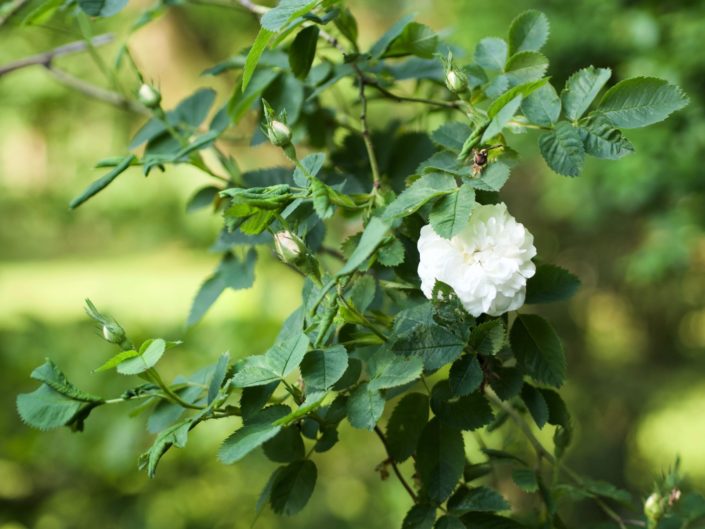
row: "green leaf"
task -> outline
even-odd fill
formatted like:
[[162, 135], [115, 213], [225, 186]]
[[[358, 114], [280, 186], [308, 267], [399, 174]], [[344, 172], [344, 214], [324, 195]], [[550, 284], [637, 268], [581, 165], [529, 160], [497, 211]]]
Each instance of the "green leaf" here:
[[543, 78], [535, 81], [530, 81], [514, 87], [505, 92], [490, 104], [487, 112], [489, 118], [493, 118], [507, 105], [518, 96], [527, 97], [549, 82], [547, 78]]
[[444, 327], [433, 323], [421, 323], [399, 337], [392, 345], [392, 349], [399, 354], [419, 356], [423, 359], [425, 370], [435, 370], [453, 361], [461, 355], [466, 342]]
[[462, 433], [458, 430], [447, 426], [437, 418], [433, 418], [424, 428], [421, 434], [417, 448], [416, 465], [418, 473], [427, 495], [433, 501], [439, 503], [448, 498], [462, 476], [465, 463], [465, 454]]
[[530, 304], [535, 303], [546, 303], [563, 300], [571, 297], [576, 292], [580, 285], [579, 279], [572, 273], [558, 266], [547, 264], [541, 264], [537, 266], [535, 275], [527, 281], [526, 303]]
[[486, 70], [499, 71], [503, 71], [508, 55], [508, 47], [506, 41], [500, 38], [490, 37], [481, 40], [476, 46], [474, 54], [474, 59], [476, 63]]
[[117, 372], [124, 375], [136, 375], [144, 372], [156, 365], [168, 347], [166, 343], [163, 339], [159, 338], [158, 339], [150, 340], [144, 343], [140, 349], [139, 355], [125, 360], [117, 365]]
[[532, 51], [523, 51], [512, 56], [507, 63], [505, 75], [511, 87], [538, 80], [542, 78], [546, 71], [548, 66], [548, 59], [540, 53]]
[[386, 267], [394, 267], [403, 263], [405, 259], [405, 250], [404, 246], [398, 238], [392, 238], [380, 247], [377, 254], [377, 259], [380, 264]]
[[133, 358], [139, 356], [139, 352], [134, 350], [126, 350], [116, 354], [95, 370], [95, 372], [99, 372], [108, 370], [116, 367], [123, 362], [128, 359]]
[[517, 95], [499, 110], [496, 113], [485, 130], [480, 141], [481, 143], [485, 143], [501, 132], [504, 127], [514, 116], [521, 105], [522, 97], [521, 95]]
[[560, 174], [568, 176], [578, 176], [582, 168], [585, 153], [579, 131], [569, 123], [565, 121], [559, 121], [556, 125], [554, 130], [544, 134], [539, 139], [539, 145], [543, 158], [551, 169]]
[[490, 385], [497, 395], [503, 400], [509, 400], [519, 393], [523, 385], [523, 376], [520, 370], [514, 367], [498, 367], [493, 369], [493, 373], [489, 378]]
[[16, 402], [18, 412], [22, 420], [28, 425], [41, 430], [47, 430], [60, 427], [69, 424], [80, 411], [83, 405], [81, 401], [74, 400], [52, 389], [47, 384], [43, 384], [34, 392], [18, 395]]
[[468, 183], [475, 188], [480, 190], [492, 192], [500, 191], [510, 176], [510, 167], [504, 162], [497, 160], [498, 161], [491, 162], [482, 172], [478, 178], [472, 178]]
[[283, 463], [287, 463], [299, 460], [305, 458], [305, 447], [298, 426], [289, 426], [280, 430], [275, 436], [263, 443], [263, 450], [268, 459], [275, 462]]
[[509, 32], [509, 49], [511, 55], [524, 51], [537, 51], [541, 49], [547, 41], [549, 34], [549, 23], [547, 17], [541, 12], [534, 10], [529, 10], [520, 14], [512, 21]]
[[273, 510], [277, 514], [289, 516], [297, 513], [304, 508], [314, 490], [317, 478], [317, 469], [315, 463], [309, 459], [294, 462], [279, 469], [273, 480], [270, 495], [270, 504]]
[[379, 391], [370, 389], [366, 383], [361, 385], [352, 392], [347, 403], [347, 410], [348, 418], [352, 426], [356, 428], [371, 430], [375, 427], [377, 422], [381, 417], [384, 410], [385, 403], [384, 399]]
[[519, 489], [527, 493], [533, 493], [539, 491], [539, 486], [536, 474], [533, 470], [524, 468], [523, 468], [513, 470], [512, 475], [512, 479]]
[[216, 96], [215, 90], [208, 88], [201, 88], [180, 102], [177, 107], [173, 111], [169, 113], [169, 121], [175, 124], [185, 125], [195, 130], [204, 120], [207, 116], [209, 111], [212, 106]]
[[479, 388], [483, 380], [484, 376], [482, 369], [476, 356], [466, 354], [454, 362], [450, 369], [448, 380], [451, 393], [455, 396], [462, 396], [470, 394]]
[[574, 73], [567, 81], [564, 89], [561, 93], [561, 98], [564, 112], [567, 118], [571, 120], [577, 120], [583, 115], [597, 95], [611, 76], [611, 70], [608, 68], [595, 68], [592, 66], [582, 69]]
[[378, 59], [382, 57], [389, 47], [393, 40], [397, 38], [411, 22], [414, 18], [413, 15], [407, 15], [398, 21], [376, 42], [372, 46], [369, 51], [369, 55], [374, 59]]
[[216, 198], [221, 189], [215, 186], [207, 186], [198, 190], [188, 201], [186, 207], [186, 212], [191, 213], [203, 208], [213, 205]]
[[566, 361], [562, 344], [550, 324], [542, 318], [536, 315], [519, 314], [516, 319], [510, 333], [510, 343], [519, 365], [537, 382], [559, 387], [564, 382], [566, 375]]
[[496, 512], [510, 509], [510, 506], [504, 498], [496, 491], [487, 487], [482, 486], [473, 488], [462, 487], [448, 500], [447, 507], [450, 512], [457, 515], [461, 515], [471, 511], [488, 512]]
[[281, 426], [275, 425], [276, 421], [290, 412], [290, 407], [282, 405], [276, 405], [265, 409], [258, 413], [225, 440], [220, 448], [218, 455], [219, 460], [225, 464], [231, 464], [240, 460], [253, 450], [272, 438], [281, 430]]
[[127, 4], [129, 0], [78, 0], [78, 4], [82, 11], [86, 13], [87, 15], [95, 17], [107, 17], [115, 15], [123, 9]]
[[581, 125], [579, 129], [586, 154], [603, 159], [619, 159], [634, 152], [634, 148], [629, 140], [623, 136], [620, 130], [613, 127], [610, 122], [599, 114], [589, 117], [586, 123]]
[[334, 212], [334, 207], [331, 201], [329, 192], [331, 188], [317, 179], [312, 179], [310, 182], [310, 186], [314, 209], [319, 217], [323, 220], [331, 217]]
[[396, 387], [406, 384], [415, 380], [420, 376], [423, 369], [423, 360], [419, 357], [406, 357], [395, 354], [387, 349], [381, 349], [375, 354], [368, 359], [368, 370], [370, 377], [368, 388], [371, 391]]
[[554, 88], [550, 83], [546, 83], [525, 98], [522, 102], [521, 110], [531, 123], [543, 126], [550, 126], [554, 124], [558, 121], [561, 110], [561, 101]]
[[348, 365], [348, 355], [344, 346], [340, 345], [336, 345], [327, 349], [310, 351], [304, 358], [301, 365], [301, 372], [307, 391], [318, 390], [325, 390], [331, 387], [342, 377], [346, 370]]
[[263, 355], [248, 356], [240, 363], [236, 365], [237, 369], [233, 377], [232, 382], [234, 387], [246, 388], [254, 386], [260, 386], [280, 381], [281, 377], [271, 364], [268, 358]]
[[188, 326], [194, 325], [200, 320], [225, 289], [230, 288], [236, 290], [248, 288], [254, 283], [254, 267], [257, 256], [255, 249], [251, 248], [243, 261], [231, 253], [226, 253], [214, 274], [205, 281], [200, 288], [193, 302], [187, 322]]
[[466, 514], [461, 518], [466, 527], [472, 527], [472, 529], [525, 529], [527, 527], [509, 518], [504, 517], [491, 513], [475, 512], [471, 512]]
[[548, 407], [548, 423], [557, 426], [562, 426], [569, 429], [571, 425], [570, 415], [566, 405], [559, 393], [553, 390], [544, 388], [539, 389]]
[[274, 34], [275, 33], [264, 28], [261, 27], [254, 42], [248, 53], [243, 71], [241, 92], [244, 92], [251, 80], [260, 58]]
[[33, 370], [30, 376], [33, 379], [42, 382], [63, 395], [72, 399], [85, 402], [102, 402], [102, 398], [79, 389], [70, 382], [64, 374], [52, 360], [47, 359], [45, 363]]
[[433, 529], [465, 529], [466, 527], [460, 519], [452, 515], [446, 514], [439, 518], [436, 523]]
[[157, 466], [163, 455], [173, 446], [182, 448], [186, 445], [188, 438], [188, 433], [192, 424], [192, 418], [188, 418], [170, 427], [159, 434], [152, 445], [149, 450], [140, 456], [140, 469], [146, 466], [149, 477], [154, 478]]
[[319, 32], [318, 26], [313, 25], [302, 29], [297, 35], [291, 45], [289, 52], [289, 65], [294, 75], [303, 80], [308, 74], [311, 68], [315, 56]]
[[313, 9], [321, 0], [280, 0], [277, 6], [267, 11], [262, 17], [260, 21], [262, 27], [270, 31], [275, 32], [281, 31], [284, 27], [295, 19], [304, 15]]
[[91, 184], [77, 197], [72, 200], [69, 205], [70, 210], [76, 208], [101, 191], [116, 179], [115, 178], [125, 171], [132, 163], [137, 158], [131, 154], [121, 159], [119, 163], [109, 172]]
[[435, 52], [438, 44], [438, 37], [435, 32], [426, 25], [414, 22], [411, 22], [405, 26], [401, 34], [392, 41], [387, 49], [383, 54], [383, 58], [411, 55], [428, 59], [433, 58]]
[[451, 193], [457, 188], [454, 177], [448, 174], [434, 173], [430, 173], [424, 175], [414, 182], [397, 197], [392, 203], [388, 205], [384, 213], [384, 219], [390, 220], [394, 218], [407, 216], [413, 214], [425, 204], [434, 198]]
[[279, 341], [264, 354], [267, 359], [274, 372], [282, 378], [288, 375], [299, 366], [307, 351], [310, 343], [308, 336], [302, 332], [292, 335], [281, 341]]
[[[263, 92], [279, 75], [279, 71], [268, 68], [256, 68], [248, 79], [248, 83], [242, 85], [245, 87], [241, 90], [235, 90], [228, 104], [228, 113], [234, 125], [237, 124], [244, 115], [248, 111], [252, 108], [256, 100], [261, 96]], [[246, 68], [243, 72], [243, 82], [245, 79], [244, 74], [248, 72]]]
[[435, 144], [452, 152], [458, 153], [462, 150], [464, 142], [472, 133], [472, 129], [466, 124], [462, 122], [453, 121], [445, 123], [431, 133], [431, 139]]
[[207, 404], [211, 404], [216, 398], [225, 380], [225, 378], [228, 372], [230, 356], [229, 352], [225, 352], [219, 357], [218, 361], [214, 367], [212, 376], [211, 376], [208, 388], [207, 399]]
[[417, 504], [412, 506], [405, 516], [402, 525], [402, 529], [432, 529], [433, 527], [436, 516], [436, 508], [430, 505], [424, 504]]
[[505, 343], [505, 338], [506, 334], [504, 325], [501, 319], [494, 319], [482, 323], [473, 329], [471, 334], [469, 343], [473, 349], [479, 354], [485, 356], [494, 356], [501, 350]]
[[419, 437], [428, 420], [429, 412], [429, 401], [427, 396], [420, 393], [409, 393], [402, 398], [394, 409], [388, 421], [386, 430], [387, 440], [387, 446], [390, 455], [396, 462], [402, 462], [411, 456], [416, 449]]
[[521, 398], [528, 409], [538, 428], [541, 430], [548, 420], [549, 414], [548, 406], [541, 392], [529, 384], [525, 383], [521, 392]]
[[659, 122], [665, 119], [673, 112], [683, 108], [688, 104], [689, 100], [679, 87], [661, 79], [649, 77], [639, 77], [622, 81], [618, 83], [607, 91], [600, 102], [597, 111], [606, 118], [615, 126], [621, 128], [635, 128], [642, 127]]
[[614, 500], [625, 505], [629, 506], [631, 501], [631, 494], [627, 491], [620, 489], [608, 482], [584, 478], [581, 482], [582, 488], [594, 496], [598, 496]]
[[357, 52], [358, 25], [356, 20], [348, 7], [342, 7], [334, 21], [336, 28], [340, 31], [342, 35], [346, 37], [355, 48]]
[[442, 197], [434, 204], [429, 216], [430, 223], [437, 234], [447, 239], [449, 239], [460, 232], [467, 224], [469, 220], [471, 212], [475, 205], [475, 192], [472, 186], [467, 183], [463, 183], [456, 191]]
[[348, 260], [341, 270], [335, 275], [338, 277], [350, 274], [356, 270], [370, 257], [377, 247], [385, 238], [390, 228], [389, 224], [378, 217], [372, 217], [364, 230], [357, 246]]
[[449, 400], [452, 396], [448, 382], [444, 381], [434, 386], [431, 399], [431, 407], [435, 414], [442, 422], [450, 427], [460, 430], [475, 430], [490, 423], [494, 417], [492, 410], [486, 397], [480, 393], [473, 393], [453, 400]]

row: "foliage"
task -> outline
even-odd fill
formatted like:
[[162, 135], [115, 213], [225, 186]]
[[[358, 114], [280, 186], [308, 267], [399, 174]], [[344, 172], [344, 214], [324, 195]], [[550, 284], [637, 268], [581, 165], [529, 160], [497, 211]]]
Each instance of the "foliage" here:
[[[294, 515], [308, 503], [319, 477], [314, 456], [335, 447], [341, 422], [376, 433], [389, 453], [383, 467], [391, 467], [413, 501], [402, 527], [563, 527], [558, 500], [593, 498], [621, 528], [627, 523], [607, 502], [628, 503], [631, 496], [611, 485], [585, 478], [566, 467], [562, 459], [570, 443], [573, 424], [557, 389], [564, 383], [568, 370], [561, 340], [546, 319], [534, 314], [471, 317], [451, 290], [439, 284], [429, 300], [418, 291], [416, 238], [427, 221], [446, 240], [463, 231], [476, 205], [496, 202], [518, 156], [508, 142], [509, 134], [539, 130], [538, 147], [548, 166], [560, 175], [579, 176], [586, 156], [615, 160], [635, 150], [620, 130], [655, 124], [686, 105], [687, 99], [676, 85], [649, 76], [623, 80], [606, 89], [611, 70], [591, 67], [576, 72], [559, 92], [546, 75], [549, 60], [540, 52], [550, 33], [547, 17], [533, 10], [516, 17], [507, 38], [485, 37], [467, 58], [428, 27], [405, 16], [364, 52], [358, 43], [356, 18], [339, 0], [283, 0], [272, 9], [240, 2], [260, 17], [261, 28], [250, 49], [209, 69], [210, 76], [236, 69], [241, 76], [227, 103], [204, 125], [217, 96], [213, 90], [201, 89], [167, 111], [131, 60], [124, 61], [142, 88], [136, 93], [150, 118], [129, 144], [142, 151], [100, 162], [111, 170], [70, 203], [72, 208], [82, 205], [130, 167], [141, 167], [145, 174], [179, 164], [190, 164], [219, 181], [196, 194], [189, 207], [209, 205], [223, 217], [222, 261], [196, 295], [188, 322], [195, 325], [224, 290], [248, 288], [253, 284], [257, 245], [274, 244], [281, 261], [305, 277], [301, 305], [288, 319], [267, 352], [230, 361], [229, 354], [194, 374], [166, 384], [156, 368], [173, 343], [157, 337], [134, 348], [123, 328], [88, 302], [86, 311], [120, 352], [97, 368], [143, 379], [116, 399], [103, 398], [80, 391], [49, 361], [31, 374], [42, 386], [17, 398], [18, 414], [30, 425], [43, 430], [65, 425], [80, 430], [95, 407], [133, 401], [151, 410], [151, 423], [163, 426], [139, 461], [151, 477], [167, 450], [186, 447], [190, 431], [205, 421], [237, 417], [241, 423], [220, 447], [219, 460], [233, 464], [261, 446], [267, 458], [282, 465], [274, 471], [259, 500], [278, 514]], [[286, 168], [268, 167], [244, 174], [218, 143], [229, 129], [242, 127], [254, 107], [259, 127], [252, 136], [253, 145], [269, 140], [292, 163]], [[396, 125], [371, 131], [367, 116], [371, 94], [441, 114], [445, 124], [433, 131], [411, 133]], [[513, 423], [537, 452], [535, 466], [510, 453], [486, 449], [484, 461], [467, 461], [463, 432], [507, 428]], [[527, 286], [528, 304], [564, 300], [577, 290], [577, 277], [558, 267], [542, 264]], [[541, 509], [516, 513], [476, 465], [498, 466], [510, 464], [518, 488], [539, 498]], [[683, 527], [702, 514], [702, 497], [693, 492], [691, 503], [652, 501], [660, 510], [646, 509], [645, 522], [663, 527]], [[346, 79], [358, 88], [353, 103], [360, 107], [359, 123], [350, 123], [327, 98], [329, 90]], [[326, 246], [326, 227], [343, 219], [361, 228], [337, 249]], [[124, 7], [124, 2], [77, 2], [78, 9], [91, 16], [110, 16]], [[529, 416], [538, 428], [555, 425], [553, 451], [543, 448], [526, 421]], [[397, 465], [411, 458], [419, 481], [412, 486]], [[186, 412], [167, 422], [157, 419], [165, 402]], [[422, 97], [401, 95], [400, 82], [414, 80]], [[379, 425], [391, 400], [401, 396], [383, 430]], [[389, 155], [390, 150], [404, 153], [404, 164]], [[451, 82], [450, 73], [468, 83]]]

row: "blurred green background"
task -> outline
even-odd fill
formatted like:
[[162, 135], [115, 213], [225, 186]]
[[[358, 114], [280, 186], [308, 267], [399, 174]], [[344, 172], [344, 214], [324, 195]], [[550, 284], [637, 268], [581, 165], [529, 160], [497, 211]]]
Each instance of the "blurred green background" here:
[[[201, 324], [188, 330], [183, 326], [193, 294], [218, 261], [209, 251], [220, 222], [206, 211], [186, 215], [185, 201], [207, 178], [191, 170], [173, 170], [144, 179], [138, 171], [129, 172], [88, 204], [70, 213], [66, 203], [100, 173], [90, 169], [98, 159], [121, 154], [143, 119], [86, 98], [59, 85], [36, 66], [0, 78], [0, 385], [0, 529], [123, 528], [247, 528], [253, 523], [255, 499], [274, 468], [259, 455], [227, 468], [214, 458], [220, 442], [236, 425], [223, 420], [197, 428], [186, 449], [167, 454], [154, 481], [136, 469], [136, 456], [151, 443], [142, 419], [112, 408], [93, 414], [84, 433], [32, 431], [20, 422], [14, 410], [15, 395], [34, 386], [27, 375], [49, 355], [84, 389], [117, 396], [127, 383], [108, 374], [90, 374], [112, 351], [82, 313], [83, 298], [89, 297], [114, 316], [137, 338], [156, 336], [186, 341], [164, 364], [167, 376], [213, 362], [224, 349], [239, 357], [268, 348], [283, 318], [298, 304], [299, 280], [263, 252], [253, 290], [225, 293]], [[705, 249], [705, 53], [705, 1], [559, 0], [409, 0], [349, 1], [368, 44], [401, 14], [412, 12], [436, 30], [447, 30], [454, 42], [469, 49], [483, 36], [504, 35], [511, 19], [527, 7], [545, 10], [552, 24], [549, 73], [558, 88], [573, 70], [591, 64], [613, 68], [613, 80], [636, 75], [658, 75], [680, 84], [690, 96], [692, 105], [664, 123], [630, 135], [638, 153], [618, 162], [589, 161], [584, 175], [574, 180], [551, 174], [538, 156], [534, 136], [511, 139], [529, 155], [508, 184], [504, 197], [513, 213], [534, 232], [541, 255], [578, 273], [584, 286], [574, 300], [546, 310], [565, 341], [569, 357], [569, 382], [564, 392], [579, 430], [568, 459], [575, 468], [646, 495], [654, 477], [681, 454], [685, 471], [695, 484], [705, 482]], [[194, 5], [174, 7], [164, 17], [130, 37], [135, 57], [147, 77], [161, 87], [168, 108], [200, 86], [214, 86], [224, 101], [235, 80], [197, 76], [205, 68], [248, 45], [257, 30], [255, 20], [242, 10]], [[306, 511], [290, 520], [263, 513], [255, 527], [389, 528], [398, 526], [409, 504], [398, 482], [381, 480], [373, 469], [385, 456], [375, 437], [344, 426], [341, 446], [318, 457], [320, 482]], [[75, 27], [59, 16], [36, 28], [0, 27], [0, 65], [80, 38]], [[95, 25], [96, 33], [115, 29], [120, 37], [149, 2], [131, 1], [126, 12]], [[277, 163], [266, 149], [248, 151], [234, 143], [232, 151], [243, 170]], [[83, 55], [58, 60], [69, 71], [100, 84], [100, 74]], [[370, 111], [373, 126], [398, 110], [375, 102]], [[502, 490], [512, 500], [523, 501], [508, 479]], [[599, 516], [592, 504], [578, 506], [581, 516]], [[497, 446], [517, 441], [495, 436], [489, 440]], [[111, 61], [118, 46], [100, 50]]]

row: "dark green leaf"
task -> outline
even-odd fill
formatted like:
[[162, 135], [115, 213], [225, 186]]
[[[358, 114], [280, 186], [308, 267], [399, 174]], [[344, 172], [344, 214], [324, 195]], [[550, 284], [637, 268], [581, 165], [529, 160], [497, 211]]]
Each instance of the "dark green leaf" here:
[[604, 159], [619, 159], [634, 152], [634, 148], [628, 139], [605, 118], [598, 114], [589, 118], [588, 121], [579, 128], [586, 154]]
[[398, 21], [370, 48], [369, 53], [372, 58], [381, 58], [387, 50], [394, 39], [401, 35], [405, 28], [414, 19], [413, 15], [407, 15]]
[[507, 510], [511, 507], [504, 498], [496, 491], [487, 487], [479, 487], [471, 488], [463, 487], [458, 489], [448, 501], [447, 505], [450, 512], [457, 515], [461, 515], [471, 511], [490, 512], [494, 512]]
[[490, 385], [497, 395], [503, 400], [508, 400], [519, 394], [523, 384], [523, 375], [519, 369], [512, 367], [498, 367], [493, 369], [493, 373], [489, 378]]
[[480, 387], [484, 376], [482, 369], [476, 356], [466, 354], [454, 362], [450, 369], [448, 380], [451, 393], [455, 396], [462, 396], [470, 394]]
[[514, 87], [528, 82], [540, 80], [546, 72], [548, 65], [548, 59], [540, 53], [532, 51], [523, 51], [512, 56], [507, 63], [506, 68], [506, 77], [509, 83], [509, 87]]
[[483, 68], [488, 70], [499, 71], [503, 71], [508, 55], [508, 47], [506, 41], [500, 38], [490, 37], [481, 40], [477, 45], [474, 54], [474, 61]]
[[543, 428], [548, 420], [549, 414], [548, 406], [541, 392], [534, 387], [526, 383], [525, 383], [521, 392], [521, 398], [526, 406], [539, 429]]
[[281, 377], [285, 377], [298, 367], [307, 351], [310, 343], [307, 335], [301, 332], [278, 342], [265, 353], [266, 358], [274, 371]]
[[207, 186], [198, 190], [189, 200], [186, 206], [186, 210], [189, 214], [205, 207], [211, 206], [221, 190], [220, 188], [213, 186]]
[[436, 516], [436, 508], [426, 504], [415, 504], [407, 513], [402, 524], [402, 529], [432, 529]]
[[380, 264], [386, 267], [394, 267], [403, 263], [405, 259], [405, 250], [404, 246], [399, 239], [393, 238], [380, 247], [377, 254], [377, 259]]
[[342, 377], [346, 370], [348, 365], [348, 355], [344, 346], [340, 345], [336, 345], [327, 349], [310, 351], [304, 358], [301, 364], [301, 373], [307, 390], [324, 390], [329, 388], [334, 384]]
[[471, 334], [469, 343], [478, 354], [485, 356], [494, 356], [501, 350], [505, 343], [505, 338], [506, 334], [504, 325], [501, 319], [494, 319], [482, 323], [473, 329]]
[[507, 181], [510, 175], [510, 167], [504, 162], [497, 160], [498, 161], [491, 162], [482, 172], [479, 177], [473, 178], [468, 182], [470, 185], [479, 190], [493, 192], [499, 191]]
[[163, 431], [158, 435], [150, 449], [140, 456], [140, 469], [146, 466], [148, 475], [153, 478], [156, 472], [156, 468], [163, 455], [173, 446], [182, 448], [186, 445], [188, 438], [188, 433], [192, 424], [192, 419], [188, 418], [174, 425]]
[[260, 28], [257, 36], [253, 44], [248, 53], [243, 71], [241, 90], [244, 93], [251, 80], [262, 54], [275, 33], [264, 28]]
[[472, 133], [472, 129], [467, 124], [457, 121], [453, 121], [445, 123], [437, 129], [431, 134], [431, 139], [435, 144], [452, 152], [457, 153], [461, 151], [464, 143], [468, 136]]
[[570, 176], [578, 176], [582, 168], [585, 153], [579, 131], [566, 121], [559, 121], [556, 125], [553, 131], [543, 134], [539, 139], [539, 146], [543, 157], [550, 168], [560, 174]]
[[213, 374], [210, 381], [208, 389], [207, 402], [209, 404], [213, 402], [217, 396], [225, 380], [228, 370], [230, 356], [228, 352], [224, 352], [220, 357], [213, 371]]
[[557, 301], [569, 298], [576, 292], [580, 285], [580, 282], [576, 276], [564, 269], [555, 265], [545, 264], [537, 265], [536, 274], [527, 281], [526, 303], [545, 303]]
[[450, 239], [461, 231], [468, 223], [472, 209], [475, 205], [475, 192], [472, 186], [467, 183], [463, 183], [456, 191], [442, 197], [434, 204], [429, 216], [430, 223], [437, 234], [445, 238]]
[[273, 480], [270, 495], [270, 504], [275, 513], [289, 516], [297, 513], [305, 507], [315, 487], [317, 476], [317, 469], [315, 463], [310, 460], [303, 460], [294, 462], [278, 470]]
[[225, 440], [220, 448], [218, 456], [219, 460], [226, 464], [231, 464], [240, 460], [253, 450], [272, 438], [281, 430], [281, 426], [275, 425], [276, 421], [290, 412], [289, 406], [277, 405], [265, 409], [255, 415], [246, 423]]
[[512, 475], [512, 479], [517, 486], [524, 492], [529, 493], [533, 493], [539, 491], [539, 486], [536, 474], [533, 470], [525, 468], [522, 468], [513, 470]]
[[356, 248], [342, 269], [335, 275], [340, 276], [352, 273], [366, 261], [386, 236], [390, 228], [386, 222], [378, 217], [372, 217], [368, 223]]
[[439, 518], [435, 524], [434, 529], [465, 529], [465, 526], [460, 519], [454, 516], [446, 514]]
[[318, 26], [313, 25], [305, 28], [300, 31], [295, 38], [289, 50], [289, 64], [294, 75], [303, 80], [308, 74], [311, 68], [315, 56], [319, 32]]
[[561, 101], [554, 88], [550, 83], [546, 83], [528, 96], [522, 102], [521, 109], [523, 114], [528, 118], [531, 123], [543, 126], [550, 126], [554, 124], [558, 121], [561, 110]]
[[45, 363], [33, 370], [30, 377], [43, 383], [65, 396], [75, 400], [87, 402], [102, 402], [102, 398], [79, 389], [70, 382], [64, 374], [52, 360], [47, 359]]
[[208, 88], [201, 88], [179, 103], [177, 107], [173, 111], [169, 113], [169, 121], [175, 124], [186, 125], [194, 130], [203, 122], [212, 106], [216, 96], [215, 90]]
[[510, 333], [510, 343], [519, 365], [537, 382], [559, 387], [564, 382], [566, 375], [566, 361], [562, 345], [557, 335], [549, 323], [538, 315], [519, 314], [516, 319]]
[[606, 92], [599, 105], [597, 111], [604, 116], [615, 126], [621, 128], [634, 128], [643, 127], [664, 120], [673, 112], [683, 108], [688, 104], [689, 100], [679, 87], [661, 79], [649, 77], [640, 77], [621, 81]]
[[87, 15], [95, 17], [108, 17], [116, 14], [122, 10], [127, 4], [129, 0], [78, 0], [78, 4], [82, 11], [86, 13]]
[[91, 184], [77, 197], [70, 202], [69, 207], [73, 210], [101, 191], [116, 179], [115, 178], [125, 171], [132, 163], [137, 158], [131, 154], [121, 159], [121, 161], [109, 172]]
[[394, 39], [384, 53], [382, 57], [399, 57], [407, 55], [413, 55], [424, 58], [432, 58], [436, 50], [438, 43], [438, 37], [435, 32], [425, 25], [415, 22], [411, 22], [405, 26], [401, 34]]
[[303, 440], [297, 426], [290, 426], [280, 430], [274, 437], [263, 443], [263, 450], [266, 456], [272, 461], [282, 463], [287, 463], [298, 460], [303, 459], [305, 455], [305, 448]]
[[367, 384], [362, 384], [352, 392], [347, 403], [347, 408], [348, 418], [352, 426], [356, 428], [370, 430], [374, 429], [384, 410], [385, 401], [379, 391], [370, 389]]
[[[244, 90], [235, 90], [228, 104], [228, 112], [233, 124], [237, 124], [247, 111], [251, 109], [256, 101], [259, 99], [263, 92], [278, 76], [279, 72], [273, 69], [267, 68], [257, 68], [251, 75], [247, 84], [243, 84]], [[247, 68], [244, 72], [246, 74]]]
[[407, 357], [395, 354], [387, 349], [382, 348], [368, 360], [368, 369], [370, 377], [368, 388], [371, 391], [390, 388], [400, 386], [416, 380], [420, 376], [423, 369], [423, 363], [421, 357]]
[[258, 386], [245, 387], [242, 391], [240, 399], [240, 404], [243, 420], [247, 420], [256, 413], [260, 411], [268, 402], [273, 393], [279, 384], [279, 379], [266, 385]]
[[548, 423], [553, 425], [562, 426], [566, 428], [570, 428], [570, 415], [566, 406], [560, 395], [556, 391], [548, 389], [542, 388], [538, 390], [540, 391], [548, 407]]
[[548, 39], [549, 33], [549, 23], [547, 17], [541, 12], [534, 10], [529, 10], [520, 14], [512, 21], [509, 32], [509, 49], [511, 55], [524, 51], [537, 51], [541, 49]]
[[502, 130], [514, 116], [521, 105], [522, 97], [521, 95], [517, 95], [499, 110], [496, 113], [485, 130], [480, 141], [482, 143], [487, 143], [492, 138], [501, 132]]
[[70, 423], [79, 412], [84, 404], [80, 401], [72, 399], [52, 389], [43, 383], [38, 389], [31, 393], [19, 394], [16, 400], [17, 410], [22, 420], [28, 425], [41, 430], [47, 430], [60, 427]]
[[467, 527], [471, 527], [473, 529], [525, 529], [527, 527], [509, 518], [490, 513], [476, 512], [471, 512], [466, 514], [461, 518]]
[[453, 396], [446, 381], [434, 385], [431, 401], [431, 407], [437, 417], [445, 424], [455, 429], [469, 431], [477, 429], [490, 423], [494, 418], [492, 410], [486, 397], [480, 393], [474, 393], [452, 400], [446, 400]]
[[583, 115], [604, 85], [609, 79], [612, 71], [608, 68], [595, 68], [591, 66], [582, 69], [572, 75], [567, 81], [564, 89], [561, 94], [561, 98], [563, 106], [563, 110], [567, 118], [571, 120], [576, 120]]
[[288, 24], [295, 19], [304, 15], [313, 9], [321, 0], [280, 0], [278, 4], [263, 15], [260, 21], [262, 27], [273, 32], [279, 32]]
[[409, 393], [402, 398], [394, 409], [389, 419], [386, 430], [387, 438], [387, 446], [390, 455], [396, 462], [401, 462], [413, 455], [422, 431], [428, 420], [429, 412], [429, 401], [427, 396], [420, 393]]
[[435, 323], [417, 325], [410, 331], [398, 338], [392, 345], [393, 350], [399, 354], [420, 356], [424, 362], [424, 369], [429, 370], [435, 370], [455, 360], [462, 352], [465, 345], [464, 341], [446, 328]]
[[414, 182], [397, 197], [392, 203], [388, 205], [384, 213], [384, 218], [390, 220], [394, 218], [411, 215], [432, 199], [448, 194], [458, 188], [454, 178], [450, 174], [432, 173], [424, 175]]
[[419, 439], [417, 450], [416, 465], [418, 473], [427, 495], [432, 501], [440, 503], [449, 497], [462, 475], [465, 462], [465, 454], [462, 434], [459, 430], [447, 426], [437, 418], [433, 418], [424, 428]]

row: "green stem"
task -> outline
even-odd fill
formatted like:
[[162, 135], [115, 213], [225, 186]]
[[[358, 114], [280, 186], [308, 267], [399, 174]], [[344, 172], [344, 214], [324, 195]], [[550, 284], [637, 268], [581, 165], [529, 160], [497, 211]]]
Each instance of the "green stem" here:
[[175, 403], [185, 408], [190, 409], [202, 410], [205, 408], [191, 403], [184, 400], [167, 385], [164, 382], [155, 368], [150, 368], [146, 373], [147, 377], [164, 391], [165, 394]]

